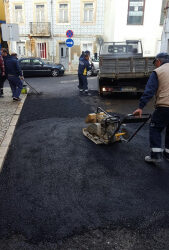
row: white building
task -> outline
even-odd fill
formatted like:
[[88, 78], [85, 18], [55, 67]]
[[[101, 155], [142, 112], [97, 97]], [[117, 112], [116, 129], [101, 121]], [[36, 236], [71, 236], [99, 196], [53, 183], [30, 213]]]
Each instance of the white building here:
[[106, 42], [114, 41], [119, 42], [117, 41], [134, 40], [141, 40], [143, 47], [143, 52], [144, 56], [155, 56], [160, 50], [163, 19], [163, 7], [166, 1], [167, 0], [105, 0], [105, 16], [104, 37]]
[[168, 3], [166, 5], [166, 12], [163, 28], [162, 38], [161, 45], [161, 52], [165, 52], [169, 53], [169, 0]]
[[[6, 9], [7, 23], [19, 23], [20, 42], [14, 42], [12, 47], [16, 50], [19, 56], [36, 56], [50, 61], [63, 63], [66, 68], [70, 70], [77, 68], [79, 57], [83, 50], [90, 50], [92, 54], [97, 53], [99, 48], [97, 47], [98, 37], [103, 36], [104, 28], [104, 0], [6, 0]], [[74, 34], [72, 38], [74, 41], [74, 45], [72, 48], [68, 48], [65, 43], [66, 39], [66, 30], [72, 30]]]

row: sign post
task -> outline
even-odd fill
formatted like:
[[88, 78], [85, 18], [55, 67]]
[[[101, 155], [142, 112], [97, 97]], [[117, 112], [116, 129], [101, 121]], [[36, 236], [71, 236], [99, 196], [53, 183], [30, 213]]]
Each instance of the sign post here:
[[70, 48], [74, 46], [74, 42], [71, 38], [73, 37], [73, 31], [71, 30], [67, 30], [66, 33], [66, 35], [68, 39], [66, 40], [66, 44], [69, 49], [69, 69], [70, 71], [70, 66], [71, 62], [70, 61]]

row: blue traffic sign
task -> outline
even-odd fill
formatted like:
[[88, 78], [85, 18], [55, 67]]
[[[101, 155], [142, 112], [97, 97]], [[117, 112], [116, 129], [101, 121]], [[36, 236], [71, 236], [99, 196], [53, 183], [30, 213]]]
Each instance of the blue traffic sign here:
[[66, 35], [69, 39], [70, 38], [73, 36], [73, 31], [71, 30], [67, 30]]
[[71, 39], [67, 39], [66, 42], [67, 47], [73, 47], [74, 43], [75, 42]]

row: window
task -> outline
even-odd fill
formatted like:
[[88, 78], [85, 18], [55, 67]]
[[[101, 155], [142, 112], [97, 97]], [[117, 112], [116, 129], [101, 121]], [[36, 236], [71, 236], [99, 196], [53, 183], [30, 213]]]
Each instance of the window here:
[[22, 5], [15, 5], [14, 10], [15, 8], [15, 22], [18, 23], [23, 23], [23, 10]]
[[162, 0], [162, 5], [161, 12], [160, 25], [163, 25], [164, 21], [165, 13], [165, 9], [167, 5], [167, 4], [169, 1], [165, 0]]
[[64, 57], [64, 52], [63, 54], [64, 51], [62, 47], [61, 50], [61, 57]]
[[38, 57], [45, 59], [47, 58], [46, 47], [46, 43], [38, 43], [37, 46], [37, 53]]
[[20, 61], [21, 65], [30, 65], [30, 59], [23, 59], [22, 61], [21, 59], [21, 63]]
[[17, 53], [19, 57], [21, 57], [25, 56], [25, 43], [23, 42], [18, 42], [16, 43], [17, 47]]
[[42, 65], [43, 64], [42, 61], [41, 61], [37, 59], [33, 59], [33, 65]]
[[18, 46], [18, 53], [21, 57], [21, 55], [25, 55], [25, 46], [21, 47], [22, 46]]
[[94, 12], [93, 3], [84, 3], [84, 22], [93, 22], [93, 14]]
[[68, 23], [68, 4], [59, 4], [59, 23]]
[[38, 4], [37, 6], [36, 4], [36, 21], [39, 22], [45, 22], [45, 6], [43, 5]]
[[93, 52], [93, 48], [92, 43], [85, 43], [83, 44], [82, 45], [82, 51], [86, 51], [86, 50], [90, 51], [90, 57], [92, 57]]
[[144, 10], [145, 0], [129, 0], [128, 15], [127, 24], [130, 25], [142, 25], [143, 23], [144, 14]]

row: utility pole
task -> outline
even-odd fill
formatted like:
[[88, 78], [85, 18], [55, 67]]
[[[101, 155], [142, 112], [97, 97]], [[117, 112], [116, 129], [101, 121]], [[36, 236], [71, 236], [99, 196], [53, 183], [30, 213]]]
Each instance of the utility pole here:
[[53, 0], [51, 0], [51, 32], [52, 46], [52, 61], [54, 64], [54, 41], [53, 28]]

